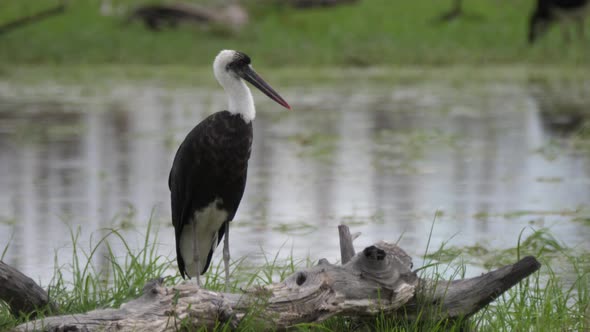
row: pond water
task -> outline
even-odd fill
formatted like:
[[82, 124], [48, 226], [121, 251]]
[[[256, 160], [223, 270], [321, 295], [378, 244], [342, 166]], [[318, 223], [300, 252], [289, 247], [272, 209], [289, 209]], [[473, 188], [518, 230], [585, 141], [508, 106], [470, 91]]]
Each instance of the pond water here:
[[[565, 82], [549, 85], [532, 82], [489, 82], [462, 84], [419, 80], [412, 82], [389, 84], [365, 82], [359, 85], [282, 86], [277, 82], [272, 82], [295, 110], [287, 112], [255, 91], [258, 113], [254, 126], [255, 136], [246, 191], [232, 227], [232, 258], [246, 257], [253, 264], [263, 263], [264, 255], [315, 259], [325, 257], [333, 261], [339, 258], [337, 225], [345, 223], [361, 235], [355, 243], [358, 249], [382, 239], [400, 242], [419, 267], [435, 220], [429, 248], [436, 248], [446, 242], [455, 246], [480, 245], [498, 249], [516, 246], [520, 232], [546, 227], [562, 242], [589, 250], [590, 226], [574, 217], [590, 203], [590, 154], [559, 142], [575, 131], [590, 109], [589, 82]], [[132, 247], [139, 248], [149, 220], [157, 226], [160, 254], [174, 258], [174, 236], [170, 221], [168, 174], [176, 148], [187, 132], [204, 117], [225, 107], [225, 97], [220, 88], [191, 86], [169, 88], [153, 82], [119, 83], [107, 88], [93, 88], [92, 84], [74, 86], [49, 84], [17, 89], [3, 81], [0, 90], [0, 251], [10, 242], [2, 260], [45, 284], [51, 279], [56, 256], [60, 265], [72, 260], [70, 231], [80, 229], [79, 244], [86, 249], [111, 227], [120, 228]], [[122, 256], [125, 248], [115, 244], [114, 248]], [[468, 274], [481, 272], [474, 268]]]

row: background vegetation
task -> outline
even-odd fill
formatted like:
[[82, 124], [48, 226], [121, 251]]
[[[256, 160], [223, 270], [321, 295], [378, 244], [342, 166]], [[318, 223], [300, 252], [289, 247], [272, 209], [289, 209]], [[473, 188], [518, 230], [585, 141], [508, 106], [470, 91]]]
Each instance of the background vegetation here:
[[[576, 33], [571, 43], [564, 42], [560, 29], [555, 27], [534, 46], [529, 46], [526, 41], [528, 17], [534, 5], [534, 0], [467, 0], [464, 5], [465, 15], [447, 23], [436, 23], [436, 18], [451, 8], [451, 1], [416, 0], [412, 1], [360, 0], [356, 3], [329, 8], [298, 10], [271, 0], [250, 0], [244, 2], [250, 13], [251, 23], [236, 33], [219, 27], [201, 28], [192, 25], [155, 32], [150, 31], [138, 22], [125, 24], [125, 13], [144, 1], [118, 0], [111, 1], [117, 15], [103, 17], [100, 13], [101, 0], [82, 0], [69, 2], [65, 13], [0, 36], [0, 63], [5, 64], [174, 64], [208, 66], [219, 49], [230, 48], [242, 50], [255, 58], [258, 64], [279, 66], [294, 65], [326, 66], [418, 65], [479, 64], [560, 64], [577, 65], [590, 63], [590, 42], [576, 42]], [[0, 1], [0, 24], [56, 4], [59, 0]]]

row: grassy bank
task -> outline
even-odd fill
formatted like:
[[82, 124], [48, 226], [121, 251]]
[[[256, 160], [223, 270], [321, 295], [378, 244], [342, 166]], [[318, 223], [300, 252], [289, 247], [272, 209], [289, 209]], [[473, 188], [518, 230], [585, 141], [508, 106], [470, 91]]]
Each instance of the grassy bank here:
[[[495, 263], [490, 268], [513, 262], [525, 255], [534, 254], [544, 265], [541, 270], [517, 285], [471, 319], [470, 325], [479, 331], [587, 331], [590, 327], [587, 314], [590, 309], [590, 262], [588, 253], [580, 253], [558, 241], [545, 230], [541, 230], [523, 239], [513, 248], [496, 252]], [[116, 307], [140, 294], [145, 281], [177, 271], [171, 258], [158, 256], [157, 232], [148, 228], [143, 247], [136, 250], [130, 248], [121, 234], [114, 230], [102, 235], [96, 243], [84, 248], [79, 245], [78, 232], [72, 232], [72, 258], [70, 262], [57, 262], [53, 278], [49, 286], [52, 298], [58, 303], [62, 314], [83, 312], [101, 307]], [[366, 329], [377, 331], [448, 331], [459, 330], [460, 325], [444, 325], [440, 322], [420, 322], [406, 323], [392, 320], [384, 315], [365, 322], [366, 326], [361, 326], [344, 318], [333, 318], [321, 324], [302, 324], [296, 329], [303, 331], [354, 331]], [[254, 268], [238, 263], [233, 264], [233, 293], [253, 285], [270, 284], [274, 278], [283, 279], [305, 265], [305, 261], [297, 261], [293, 258], [280, 262], [271, 256], [263, 266]], [[481, 250], [474, 251], [470, 248], [441, 247], [426, 256], [427, 268], [418, 272], [425, 278], [461, 279], [467, 271], [463, 261], [481, 256]], [[223, 271], [219, 263], [206, 276], [206, 289], [223, 290]], [[27, 321], [27, 317], [11, 317], [5, 305], [0, 305], [0, 330], [5, 330]], [[106, 265], [100, 271], [90, 262], [99, 259], [99, 252], [106, 252]], [[110, 246], [121, 244], [128, 250], [123, 257], [114, 254]], [[167, 276], [164, 283], [171, 285], [181, 282], [179, 275]], [[255, 330], [256, 326], [249, 326], [245, 321], [238, 330]]]
[[[578, 82], [576, 86], [583, 90], [588, 78], [587, 72], [577, 66], [568, 64], [537, 67], [529, 64], [491, 65], [482, 67], [470, 64], [439, 67], [410, 66], [396, 65], [365, 68], [347, 68], [337, 67], [317, 68], [312, 66], [272, 68], [262, 65], [257, 67], [261, 74], [270, 82], [282, 88], [293, 86], [346, 86], [373, 85], [393, 88], [397, 85], [434, 81], [457, 86], [476, 83], [510, 83], [519, 84], [573, 82]], [[114, 84], [155, 84], [166, 88], [183, 87], [204, 87], [219, 88], [210, 66], [172, 65], [163, 65], [153, 66], [142, 64], [125, 65], [115, 64], [76, 64], [65, 66], [44, 64], [0, 65], [0, 83], [5, 82], [11, 88], [23, 87], [29, 89], [46, 85], [81, 86], [95, 88], [103, 86], [112, 88]], [[38, 94], [43, 94], [43, 89], [36, 89]]]
[[[517, 0], [511, 1], [474, 0], [465, 2], [466, 16], [445, 24], [432, 23], [434, 18], [449, 9], [451, 1], [417, 0], [413, 1], [361, 0], [356, 4], [327, 9], [299, 10], [279, 6], [273, 1], [248, 1], [252, 23], [236, 34], [218, 29], [207, 30], [189, 26], [153, 33], [138, 23], [123, 25], [123, 17], [99, 15], [100, 1], [96, 0], [70, 1], [67, 13], [29, 26], [0, 35], [0, 64], [140, 64], [209, 65], [213, 57], [220, 49], [229, 48], [239, 49], [251, 54], [258, 65], [357, 66], [391, 65], [510, 64], [517, 63], [586, 65], [590, 63], [590, 43], [576, 41], [566, 45], [556, 27], [535, 46], [530, 47], [525, 43], [528, 16], [534, 1]], [[15, 18], [52, 5], [57, 0], [38, 0], [34, 2], [22, 1], [1, 2], [0, 7], [0, 22], [7, 22]], [[114, 0], [114, 5], [131, 7], [142, 1]]]

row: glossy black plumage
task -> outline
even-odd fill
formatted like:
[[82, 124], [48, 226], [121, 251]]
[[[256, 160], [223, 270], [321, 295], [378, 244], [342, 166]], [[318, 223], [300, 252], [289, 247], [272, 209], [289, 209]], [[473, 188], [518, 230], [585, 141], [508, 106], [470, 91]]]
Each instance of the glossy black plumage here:
[[[184, 262], [180, 248], [180, 236], [184, 227], [193, 217], [196, 211], [206, 207], [217, 199], [222, 199], [217, 206], [227, 212], [227, 218], [225, 222], [229, 222], [234, 218], [243, 194], [246, 182], [248, 163], [251, 151], [252, 137], [252, 123], [244, 121], [241, 115], [223, 111], [211, 115], [198, 124], [186, 137], [177, 151], [169, 177], [169, 187], [171, 192], [172, 214], [172, 221], [175, 229], [177, 260], [179, 269], [183, 278], [187, 275]], [[205, 273], [210, 264], [213, 250], [211, 250], [202, 269], [201, 274]], [[218, 232], [218, 245], [224, 235], [225, 229], [223, 225]]]

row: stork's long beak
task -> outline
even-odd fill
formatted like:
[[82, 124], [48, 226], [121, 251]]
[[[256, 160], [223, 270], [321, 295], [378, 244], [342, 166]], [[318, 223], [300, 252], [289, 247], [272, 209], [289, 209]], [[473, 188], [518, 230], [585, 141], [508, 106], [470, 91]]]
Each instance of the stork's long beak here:
[[287, 109], [291, 109], [290, 105], [286, 101], [267, 83], [255, 72], [251, 66], [246, 66], [238, 72], [239, 76], [247, 81], [257, 88], [273, 100]]

